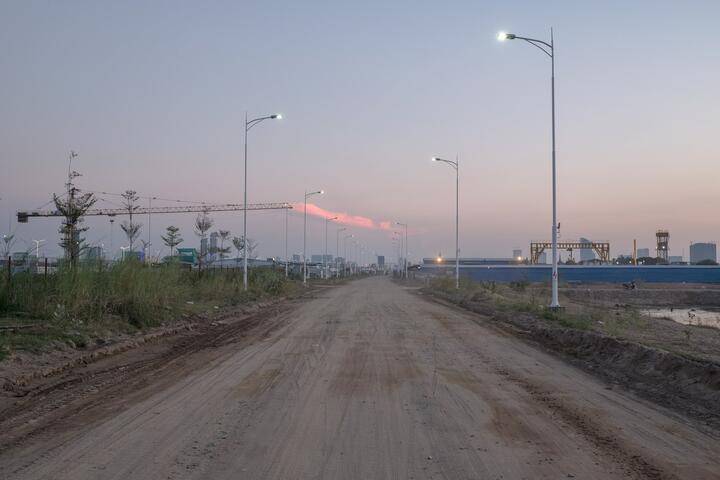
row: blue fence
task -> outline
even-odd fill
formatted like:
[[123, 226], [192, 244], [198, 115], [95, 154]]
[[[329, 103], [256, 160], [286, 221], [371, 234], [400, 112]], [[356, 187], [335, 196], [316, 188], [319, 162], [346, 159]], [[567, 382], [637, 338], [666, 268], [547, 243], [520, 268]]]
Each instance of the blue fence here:
[[[617, 283], [634, 281], [672, 283], [720, 283], [720, 266], [706, 266], [674, 265], [652, 266], [584, 265], [559, 265], [559, 272], [560, 282], [606, 283]], [[541, 282], [550, 281], [552, 270], [551, 265], [504, 265], [464, 266], [460, 265], [460, 274], [477, 281], [488, 281], [507, 282], [518, 281]], [[445, 271], [449, 274], [455, 273], [451, 267], [422, 265], [421, 272]]]

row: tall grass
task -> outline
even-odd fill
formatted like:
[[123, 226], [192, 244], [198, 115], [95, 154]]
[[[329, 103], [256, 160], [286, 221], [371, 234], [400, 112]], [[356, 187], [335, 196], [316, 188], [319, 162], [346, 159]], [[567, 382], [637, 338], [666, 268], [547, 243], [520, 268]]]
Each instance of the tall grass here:
[[461, 278], [460, 289], [455, 289], [454, 279], [449, 277], [437, 277], [430, 282], [430, 288], [434, 291], [440, 292], [447, 298], [461, 305], [468, 306], [472, 304], [485, 304], [495, 311], [509, 314], [518, 313], [529, 314], [536, 318], [557, 324], [563, 327], [579, 330], [596, 330], [612, 336], [622, 336], [629, 331], [637, 332], [647, 328], [647, 322], [642, 320], [638, 312], [633, 309], [613, 309], [605, 307], [571, 302], [563, 298], [565, 307], [559, 311], [548, 310], [546, 306], [550, 296], [549, 284], [530, 284], [526, 282], [511, 282], [505, 285], [493, 282], [475, 282], [466, 278]]
[[177, 314], [189, 302], [214, 302], [224, 304], [237, 304], [267, 296], [281, 295], [287, 289], [288, 283], [282, 273], [269, 269], [254, 269], [250, 271], [250, 289], [246, 293], [242, 288], [242, 273], [235, 271], [189, 271], [172, 264], [151, 268], [134, 261], [126, 261], [110, 267], [86, 266], [73, 269], [63, 269], [46, 277], [24, 273], [16, 274], [10, 280], [4, 275], [0, 281], [0, 315], [22, 317], [48, 321], [92, 324], [111, 317], [123, 319], [136, 328], [155, 325]]

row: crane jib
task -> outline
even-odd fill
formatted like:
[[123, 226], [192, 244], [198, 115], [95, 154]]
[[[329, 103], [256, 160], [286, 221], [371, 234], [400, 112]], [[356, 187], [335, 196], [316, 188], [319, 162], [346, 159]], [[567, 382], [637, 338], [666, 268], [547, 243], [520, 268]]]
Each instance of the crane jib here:
[[[139, 207], [132, 211], [136, 214], [188, 213], [216, 212], [223, 211], [239, 211], [244, 210], [244, 205], [240, 204], [202, 204], [191, 206], [153, 207]], [[35, 210], [33, 211], [21, 211], [17, 212], [17, 219], [19, 223], [27, 223], [30, 217], [62, 217], [63, 215], [59, 210]], [[95, 208], [87, 211], [84, 216], [106, 216], [129, 215], [127, 208], [113, 208], [109, 209], [101, 208]], [[285, 210], [293, 208], [291, 204], [286, 202], [270, 203], [247, 204], [247, 210]]]

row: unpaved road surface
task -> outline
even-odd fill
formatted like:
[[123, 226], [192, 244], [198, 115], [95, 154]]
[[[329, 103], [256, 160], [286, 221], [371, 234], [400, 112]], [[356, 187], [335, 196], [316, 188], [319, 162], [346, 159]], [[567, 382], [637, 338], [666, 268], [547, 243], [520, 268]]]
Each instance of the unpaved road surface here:
[[[121, 397], [99, 390], [85, 412], [75, 412], [45, 432], [37, 432], [0, 453], [2, 479], [430, 479], [521, 479], [720, 478], [720, 442], [712, 432], [702, 432], [689, 421], [612, 388], [564, 362], [486, 324], [483, 318], [431, 302], [385, 278], [371, 278], [324, 290], [314, 299], [265, 320], [278, 326], [249, 342], [235, 337], [213, 344], [210, 353], [185, 356], [181, 367], [136, 384], [136, 394]], [[138, 370], [136, 378], [151, 375]]]

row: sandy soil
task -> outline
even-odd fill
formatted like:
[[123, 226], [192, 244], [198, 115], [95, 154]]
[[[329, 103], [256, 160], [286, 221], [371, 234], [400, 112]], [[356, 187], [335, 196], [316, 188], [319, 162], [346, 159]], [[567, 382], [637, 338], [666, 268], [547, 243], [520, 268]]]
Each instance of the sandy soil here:
[[106, 359], [72, 381], [32, 391], [0, 413], [1, 478], [34, 479], [231, 479], [471, 479], [575, 478], [592, 479], [635, 478], [720, 478], [720, 443], [714, 433], [701, 433], [692, 422], [619, 391], [508, 334], [483, 323], [477, 315], [433, 303], [385, 278], [371, 278], [324, 290], [315, 300], [277, 307], [253, 318], [145, 352], [144, 357]]

